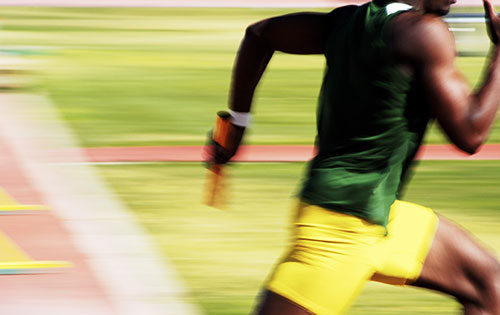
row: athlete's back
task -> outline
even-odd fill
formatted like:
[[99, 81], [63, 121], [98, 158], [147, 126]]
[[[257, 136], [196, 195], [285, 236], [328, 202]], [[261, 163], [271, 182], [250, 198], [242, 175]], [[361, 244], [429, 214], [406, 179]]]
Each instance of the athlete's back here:
[[325, 52], [327, 67], [320, 96], [317, 121], [318, 135], [317, 140], [318, 154], [311, 163], [301, 195], [307, 202], [337, 211], [354, 215], [382, 225], [386, 224], [390, 206], [396, 198], [402, 175], [408, 163], [413, 157], [419, 145], [428, 120], [426, 106], [415, 107], [413, 102], [415, 91], [413, 77], [402, 72], [394, 57], [390, 44], [391, 38], [390, 27], [392, 19], [401, 13], [411, 9], [408, 5], [397, 3], [381, 6], [371, 2], [359, 7], [346, 22], [332, 30], [326, 44]]

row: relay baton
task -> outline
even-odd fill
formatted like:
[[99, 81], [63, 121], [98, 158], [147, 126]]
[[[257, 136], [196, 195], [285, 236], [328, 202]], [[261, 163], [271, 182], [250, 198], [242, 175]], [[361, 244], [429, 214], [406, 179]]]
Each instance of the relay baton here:
[[[224, 189], [224, 185], [223, 164], [216, 164], [211, 162], [208, 169], [206, 185], [206, 198], [205, 202], [208, 206], [215, 207], [219, 207], [223, 205]], [[225, 111], [218, 111], [214, 129], [212, 139], [224, 148], [228, 148], [229, 144], [229, 139], [230, 119], [231, 115]]]

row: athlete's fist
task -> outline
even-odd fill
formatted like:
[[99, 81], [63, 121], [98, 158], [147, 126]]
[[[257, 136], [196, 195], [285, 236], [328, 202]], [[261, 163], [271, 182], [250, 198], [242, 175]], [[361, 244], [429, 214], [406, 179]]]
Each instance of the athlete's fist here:
[[483, 0], [483, 4], [485, 11], [486, 24], [489, 37], [493, 44], [497, 45], [499, 44], [500, 32], [500, 19], [498, 15], [496, 14], [493, 6], [489, 0]]
[[208, 134], [208, 142], [205, 151], [205, 161], [207, 161], [209, 167], [212, 165], [218, 165], [225, 164], [236, 154], [242, 139], [244, 133], [245, 127], [236, 126], [230, 122], [231, 118], [228, 112], [219, 112], [217, 115], [216, 126]]

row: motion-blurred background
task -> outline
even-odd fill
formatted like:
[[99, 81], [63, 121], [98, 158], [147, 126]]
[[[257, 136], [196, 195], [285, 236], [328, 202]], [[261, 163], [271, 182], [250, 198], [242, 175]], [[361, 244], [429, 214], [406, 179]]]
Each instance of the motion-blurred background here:
[[[216, 111], [226, 108], [232, 64], [246, 26], [260, 19], [306, 9], [288, 8], [235, 8], [45, 7], [15, 6], [0, 8], [0, 59], [13, 60], [31, 73], [5, 73], [4, 91], [21, 88], [48, 94], [64, 119], [72, 128], [83, 147], [204, 145], [207, 131], [213, 126]], [[97, 165], [99, 172], [116, 193], [133, 211], [137, 219], [151, 234], [186, 286], [189, 299], [205, 313], [214, 315], [250, 313], [262, 284], [271, 268], [286, 246], [288, 235], [287, 226], [295, 200], [294, 196], [306, 163], [242, 163], [230, 167], [226, 212], [210, 208], [201, 204], [206, 170], [201, 163], [176, 162], [172, 163], [115, 163]], [[500, 161], [421, 161], [405, 196], [406, 200], [429, 206], [473, 232], [482, 243], [496, 253], [500, 253]], [[246, 139], [247, 144], [313, 144], [315, 107], [323, 72], [323, 56], [293, 56], [276, 53], [258, 89], [253, 122]], [[369, 283], [349, 314], [458, 314], [459, 305], [447, 297], [420, 290]], [[483, 24], [476, 19], [451, 20], [450, 26], [457, 40], [457, 64], [472, 85], [479, 81], [489, 45]], [[427, 143], [440, 144], [448, 142], [434, 126], [427, 138]], [[482, 13], [482, 7], [456, 7], [451, 14]], [[490, 136], [490, 143], [500, 143], [500, 124], [496, 123]], [[327, 12], [332, 8], [312, 8], [307, 11]]]

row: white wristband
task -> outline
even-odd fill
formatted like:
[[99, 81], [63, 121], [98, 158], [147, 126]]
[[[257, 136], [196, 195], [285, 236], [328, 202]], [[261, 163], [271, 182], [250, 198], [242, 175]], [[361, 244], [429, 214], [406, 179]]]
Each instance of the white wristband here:
[[231, 116], [231, 120], [232, 124], [237, 125], [235, 126], [245, 127], [249, 124], [250, 118], [250, 113], [248, 112], [239, 112], [233, 111], [229, 109], [228, 112], [229, 112]]

